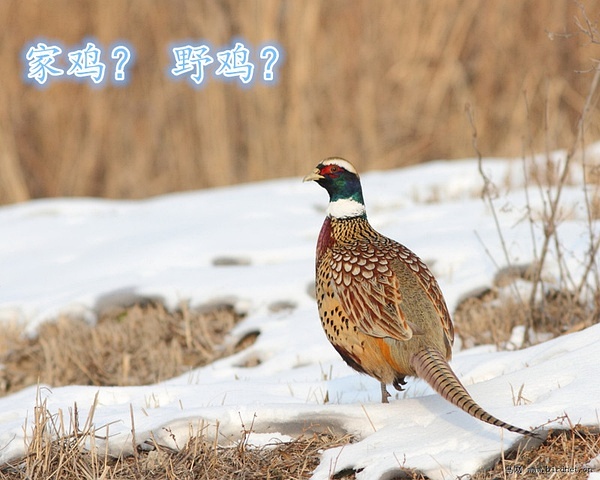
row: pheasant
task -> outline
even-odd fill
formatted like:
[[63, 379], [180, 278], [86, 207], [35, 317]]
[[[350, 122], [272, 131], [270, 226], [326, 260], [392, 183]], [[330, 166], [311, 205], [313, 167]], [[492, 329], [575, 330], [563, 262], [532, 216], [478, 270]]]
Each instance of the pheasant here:
[[381, 383], [382, 403], [388, 403], [387, 383], [402, 391], [406, 376], [416, 376], [425, 380], [445, 399], [477, 419], [519, 434], [536, 436], [532, 432], [506, 423], [488, 413], [474, 401], [448, 364], [454, 339], [454, 327], [443, 296], [436, 280], [424, 262], [406, 247], [378, 233], [367, 220], [360, 179], [354, 166], [344, 159], [332, 157], [321, 162], [303, 181], [314, 181], [327, 190], [330, 198], [326, 216], [318, 238], [316, 253], [316, 296], [321, 323], [328, 339], [347, 364], [359, 372], [372, 376]]

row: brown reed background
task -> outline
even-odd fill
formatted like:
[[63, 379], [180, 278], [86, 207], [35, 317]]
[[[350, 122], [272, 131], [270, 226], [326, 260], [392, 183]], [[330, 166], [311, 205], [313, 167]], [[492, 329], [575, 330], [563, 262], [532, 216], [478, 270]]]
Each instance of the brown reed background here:
[[[361, 170], [396, 167], [436, 159], [474, 156], [471, 132], [464, 105], [473, 106], [480, 150], [487, 156], [515, 156], [569, 145], [591, 81], [595, 58], [600, 58], [600, 47], [580, 32], [576, 21], [600, 20], [599, 1], [544, 0], [495, 1], [483, 0], [217, 0], [99, 0], [0, 0], [0, 204], [51, 196], [101, 196], [115, 198], [138, 198], [166, 192], [216, 186], [276, 177], [303, 175], [325, 156], [342, 155], [356, 162]], [[107, 50], [115, 41], [126, 40], [135, 49], [136, 61], [128, 71], [129, 85], [120, 89], [106, 82], [101, 89], [61, 80], [42, 90], [24, 83], [22, 54], [25, 45], [41, 37], [60, 42], [66, 49], [79, 48], [85, 38], [94, 37]], [[239, 36], [252, 48], [275, 40], [285, 51], [285, 60], [277, 64], [278, 85], [269, 88], [256, 81], [250, 89], [212, 79], [200, 91], [165, 74], [172, 62], [170, 44], [190, 39], [209, 41], [215, 47], [228, 47]], [[594, 113], [587, 140], [600, 138], [598, 116]], [[258, 62], [255, 76], [263, 71]]]

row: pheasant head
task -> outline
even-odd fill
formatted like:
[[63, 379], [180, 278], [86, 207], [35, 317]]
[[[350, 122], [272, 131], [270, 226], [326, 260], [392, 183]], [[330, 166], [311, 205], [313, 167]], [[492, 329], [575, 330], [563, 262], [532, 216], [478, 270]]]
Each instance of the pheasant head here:
[[330, 198], [330, 202], [327, 211], [328, 216], [339, 219], [344, 218], [361, 217], [366, 218], [366, 214], [361, 185], [357, 171], [351, 163], [343, 159], [335, 157], [331, 157], [324, 160], [316, 166], [314, 170], [304, 178], [304, 181], [314, 181], [327, 190]]

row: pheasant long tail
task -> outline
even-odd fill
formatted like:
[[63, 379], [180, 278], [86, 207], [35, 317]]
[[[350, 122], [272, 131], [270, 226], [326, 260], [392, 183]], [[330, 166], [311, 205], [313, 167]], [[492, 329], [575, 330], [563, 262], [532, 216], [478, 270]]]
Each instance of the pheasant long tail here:
[[532, 436], [536, 436], [533, 432], [514, 426], [500, 420], [488, 413], [475, 402], [452, 370], [446, 360], [441, 353], [434, 349], [426, 348], [414, 355], [412, 359], [412, 365], [418, 376], [426, 381], [431, 385], [433, 389], [445, 399], [470, 415], [480, 420], [493, 425], [504, 428], [512, 432], [524, 435]]

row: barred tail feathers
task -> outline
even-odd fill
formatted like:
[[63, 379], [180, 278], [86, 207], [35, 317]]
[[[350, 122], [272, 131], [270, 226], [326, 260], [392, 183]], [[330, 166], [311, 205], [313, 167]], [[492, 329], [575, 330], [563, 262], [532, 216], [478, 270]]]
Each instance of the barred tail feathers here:
[[414, 355], [412, 359], [412, 365], [419, 377], [423, 379], [442, 397], [454, 405], [470, 415], [482, 421], [508, 430], [512, 432], [524, 435], [535, 436], [533, 432], [514, 426], [500, 420], [488, 413], [475, 402], [457, 377], [442, 354], [435, 349], [426, 348]]

